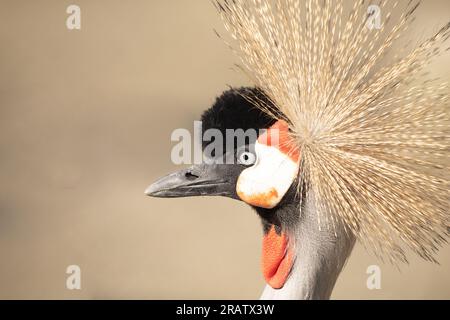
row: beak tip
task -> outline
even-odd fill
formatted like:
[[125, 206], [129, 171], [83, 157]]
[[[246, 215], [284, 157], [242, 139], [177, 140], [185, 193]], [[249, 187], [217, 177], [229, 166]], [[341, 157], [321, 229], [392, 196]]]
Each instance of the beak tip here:
[[154, 185], [151, 185], [145, 189], [144, 194], [148, 196], [153, 196], [156, 190], [155, 189], [153, 186]]

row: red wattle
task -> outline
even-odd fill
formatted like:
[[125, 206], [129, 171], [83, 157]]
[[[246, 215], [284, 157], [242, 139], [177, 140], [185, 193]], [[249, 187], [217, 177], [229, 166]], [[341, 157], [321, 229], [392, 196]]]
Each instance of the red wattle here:
[[278, 235], [275, 230], [274, 226], [272, 226], [268, 233], [263, 237], [262, 252], [262, 269], [265, 280], [273, 289], [279, 289], [283, 287], [290, 273], [293, 263], [293, 256], [292, 251], [288, 246], [288, 240], [285, 234]]

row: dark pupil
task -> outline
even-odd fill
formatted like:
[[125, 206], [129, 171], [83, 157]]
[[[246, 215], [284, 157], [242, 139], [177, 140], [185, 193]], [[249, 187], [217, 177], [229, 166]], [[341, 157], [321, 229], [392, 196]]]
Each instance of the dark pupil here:
[[246, 161], [250, 158], [249, 157], [246, 153], [244, 156], [244, 160]]

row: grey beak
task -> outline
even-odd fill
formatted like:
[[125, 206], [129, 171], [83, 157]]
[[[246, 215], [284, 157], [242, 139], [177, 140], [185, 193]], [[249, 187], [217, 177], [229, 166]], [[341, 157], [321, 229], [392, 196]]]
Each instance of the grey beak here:
[[145, 194], [152, 197], [171, 198], [180, 197], [203, 196], [224, 196], [233, 198], [237, 198], [235, 189], [237, 178], [239, 174], [233, 165], [202, 164], [192, 166], [192, 167], [175, 172], [161, 178], [152, 184], [145, 190]]

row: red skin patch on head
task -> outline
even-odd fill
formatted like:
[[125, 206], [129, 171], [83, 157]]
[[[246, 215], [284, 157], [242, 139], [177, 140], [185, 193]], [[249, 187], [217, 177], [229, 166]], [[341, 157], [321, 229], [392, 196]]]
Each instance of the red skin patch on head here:
[[278, 120], [263, 134], [259, 136], [257, 142], [263, 144], [275, 147], [285, 154], [289, 156], [294, 162], [298, 163], [300, 155], [299, 149], [296, 143], [289, 133], [289, 127], [286, 121], [282, 120]]
[[263, 237], [262, 254], [262, 269], [265, 280], [273, 289], [279, 289], [283, 287], [290, 273], [293, 263], [293, 255], [292, 251], [288, 246], [288, 240], [285, 234], [278, 235], [275, 230], [274, 226], [272, 226], [268, 233]]
[[278, 197], [278, 193], [276, 189], [272, 188], [268, 192], [264, 192], [248, 195], [242, 192], [238, 191], [237, 192], [238, 195], [240, 199], [251, 205], [263, 208], [271, 208], [273, 205], [273, 199], [277, 199]]

